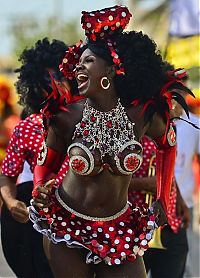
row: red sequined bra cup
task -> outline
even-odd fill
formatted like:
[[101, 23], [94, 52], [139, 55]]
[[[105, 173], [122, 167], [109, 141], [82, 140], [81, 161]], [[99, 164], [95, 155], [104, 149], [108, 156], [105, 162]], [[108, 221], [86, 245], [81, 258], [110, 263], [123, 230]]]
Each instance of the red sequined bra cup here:
[[[92, 173], [96, 165], [95, 154], [98, 153], [99, 159], [101, 164], [98, 173], [105, 169], [107, 169], [112, 172], [114, 167], [119, 174], [126, 175], [133, 174], [140, 166], [142, 162], [142, 147], [140, 143], [135, 140], [134, 129], [134, 124], [129, 120], [125, 111], [119, 100], [116, 107], [107, 112], [101, 112], [88, 105], [87, 101], [86, 101], [81, 122], [77, 124], [73, 139], [81, 139], [81, 142], [75, 142], [68, 147], [68, 154], [70, 158], [69, 163], [70, 168], [76, 173], [80, 175], [88, 175]], [[105, 157], [114, 157], [114, 164], [105, 163]]]

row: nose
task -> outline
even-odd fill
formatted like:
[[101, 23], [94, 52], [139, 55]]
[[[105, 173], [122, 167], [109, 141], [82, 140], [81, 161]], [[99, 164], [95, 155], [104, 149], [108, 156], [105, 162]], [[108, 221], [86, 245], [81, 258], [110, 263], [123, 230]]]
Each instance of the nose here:
[[77, 65], [76, 63], [75, 70], [78, 71], [82, 70], [84, 66], [83, 65], [82, 63], [78, 63]]

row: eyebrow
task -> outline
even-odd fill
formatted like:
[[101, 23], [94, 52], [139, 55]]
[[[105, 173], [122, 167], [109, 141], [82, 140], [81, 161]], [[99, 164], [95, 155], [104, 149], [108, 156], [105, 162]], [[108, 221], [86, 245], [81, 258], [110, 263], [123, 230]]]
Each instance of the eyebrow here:
[[[95, 56], [91, 54], [86, 56], [82, 59], [85, 59], [91, 56], [95, 58]], [[83, 60], [81, 59], [78, 61], [81, 62]]]

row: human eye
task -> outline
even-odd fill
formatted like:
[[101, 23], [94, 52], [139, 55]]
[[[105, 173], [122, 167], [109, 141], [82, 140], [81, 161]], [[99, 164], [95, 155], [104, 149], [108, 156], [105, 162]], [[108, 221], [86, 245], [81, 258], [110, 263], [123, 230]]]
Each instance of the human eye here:
[[94, 62], [94, 58], [91, 56], [89, 56], [85, 59], [86, 63], [89, 63]]

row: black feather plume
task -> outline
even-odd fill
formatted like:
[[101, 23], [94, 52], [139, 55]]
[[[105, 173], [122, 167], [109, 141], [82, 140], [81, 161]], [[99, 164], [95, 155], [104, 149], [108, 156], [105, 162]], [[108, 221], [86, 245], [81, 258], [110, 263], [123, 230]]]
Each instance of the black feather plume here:
[[188, 118], [189, 118], [189, 110], [185, 100], [180, 94], [176, 92], [172, 92], [172, 98], [174, 99], [181, 105], [185, 112]]

